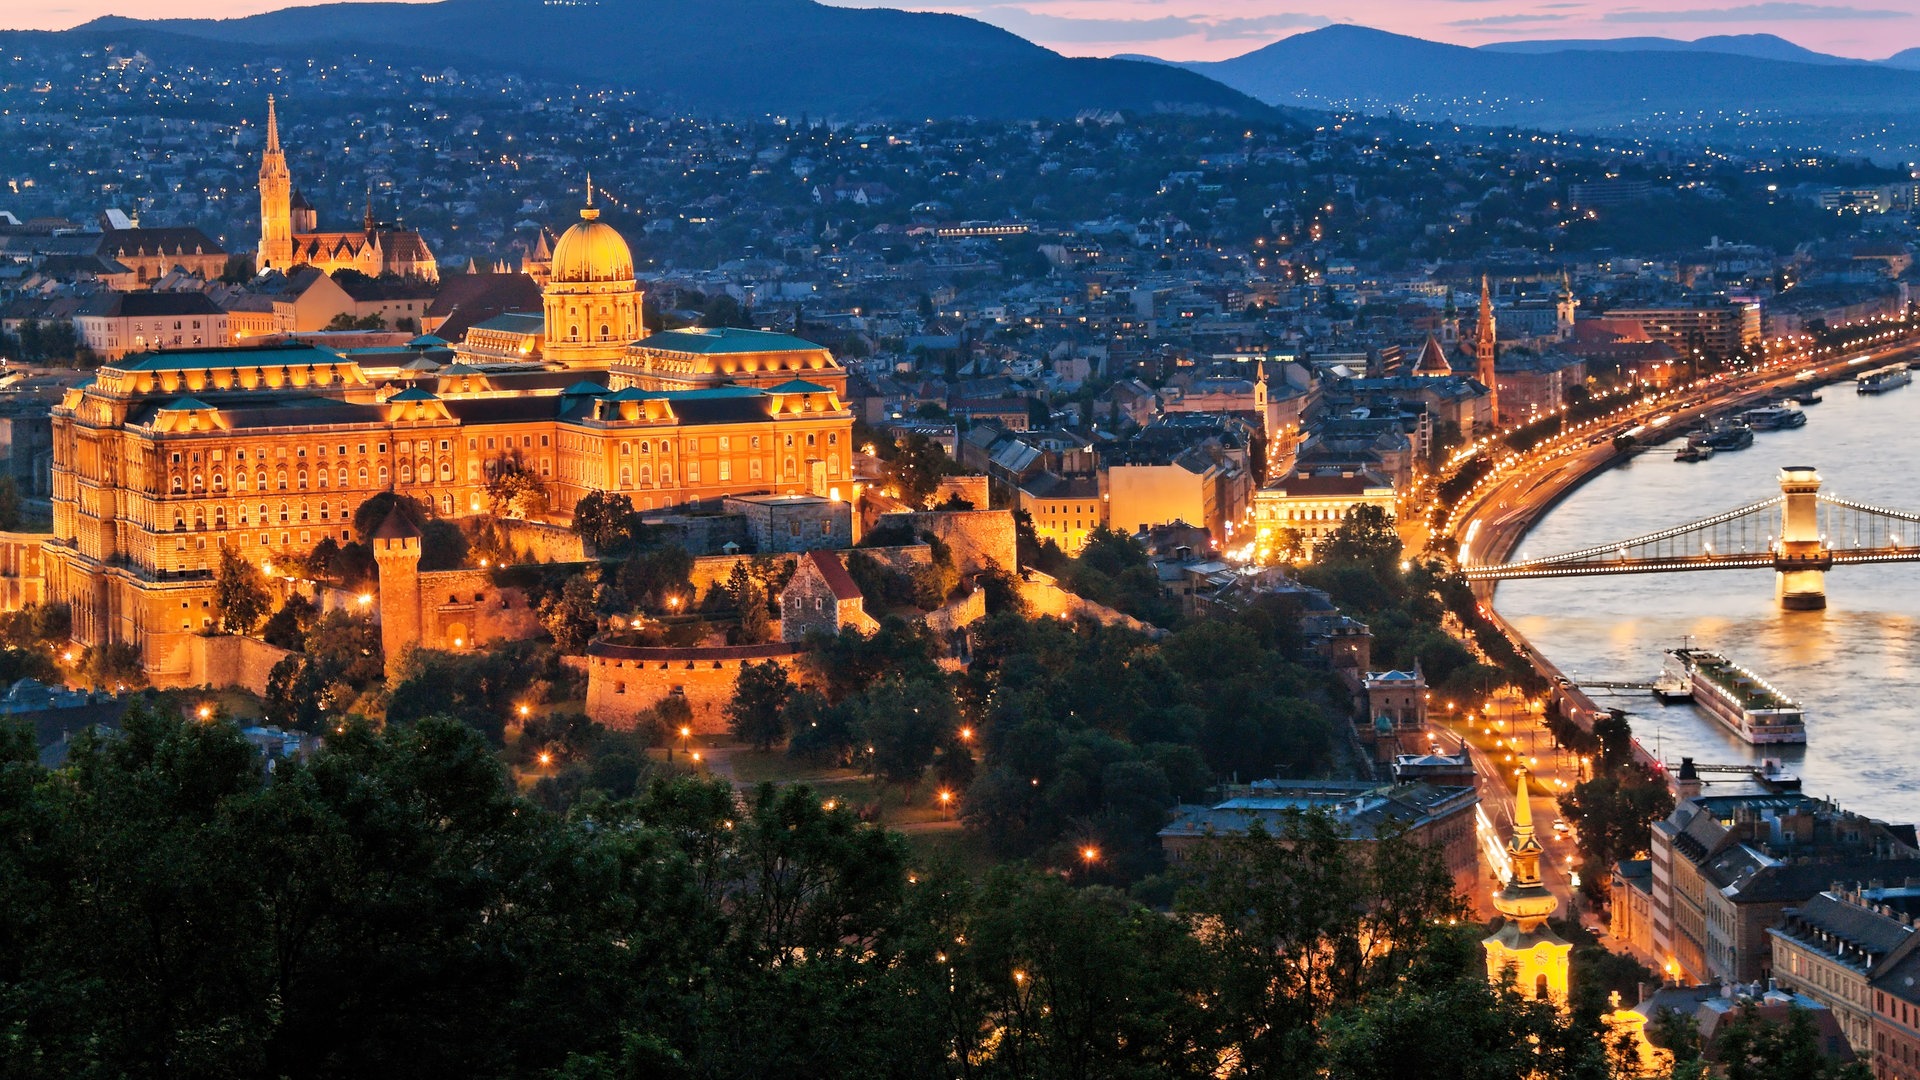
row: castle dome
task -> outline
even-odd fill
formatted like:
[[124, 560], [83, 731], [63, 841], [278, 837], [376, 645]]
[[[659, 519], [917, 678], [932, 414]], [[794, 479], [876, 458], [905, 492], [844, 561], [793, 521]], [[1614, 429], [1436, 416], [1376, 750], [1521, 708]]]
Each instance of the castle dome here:
[[629, 246], [617, 230], [599, 220], [599, 211], [592, 206], [590, 192], [588, 205], [580, 211], [582, 220], [566, 230], [553, 249], [549, 281], [556, 283], [626, 282], [634, 280], [633, 258]]

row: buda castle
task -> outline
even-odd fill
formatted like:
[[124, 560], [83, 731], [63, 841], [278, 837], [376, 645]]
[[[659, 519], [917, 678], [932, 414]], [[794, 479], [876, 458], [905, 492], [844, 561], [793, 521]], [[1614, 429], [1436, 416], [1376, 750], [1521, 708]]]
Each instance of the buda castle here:
[[[414, 497], [434, 515], [453, 519], [486, 513], [488, 476], [508, 466], [535, 476], [547, 490], [548, 524], [565, 527], [578, 500], [594, 490], [627, 495], [638, 510], [662, 510], [732, 495], [811, 495], [852, 499], [852, 414], [842, 400], [847, 374], [826, 348], [788, 335], [743, 329], [682, 329], [646, 334], [631, 250], [617, 231], [599, 219], [589, 197], [580, 219], [556, 242], [539, 312], [508, 313], [475, 325], [458, 345], [424, 336], [402, 346], [335, 350], [308, 343], [141, 352], [104, 366], [53, 409], [53, 535], [41, 548], [46, 598], [71, 605], [77, 643], [135, 643], [155, 683], [180, 683], [193, 676], [191, 642], [214, 624], [213, 581], [224, 548], [267, 566], [307, 554], [323, 539], [354, 541], [353, 513], [367, 498], [389, 491]], [[269, 157], [280, 153], [270, 121]]]

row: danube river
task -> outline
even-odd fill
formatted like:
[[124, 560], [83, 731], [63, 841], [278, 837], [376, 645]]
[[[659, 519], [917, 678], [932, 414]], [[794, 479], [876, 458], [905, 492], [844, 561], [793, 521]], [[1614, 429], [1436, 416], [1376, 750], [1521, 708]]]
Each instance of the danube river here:
[[[1648, 694], [1595, 692], [1595, 703], [1627, 708], [1640, 741], [1672, 763], [1687, 754], [1702, 762], [1733, 763], [1780, 756], [1802, 776], [1807, 793], [1830, 797], [1851, 810], [1898, 822], [1920, 822], [1920, 563], [1837, 568], [1827, 575], [1828, 608], [1821, 612], [1780, 611], [1771, 570], [1635, 575], [1501, 583], [1494, 606], [1574, 680], [1649, 681], [1660, 671], [1663, 650], [1690, 639], [1752, 669], [1805, 706], [1808, 745], [1750, 747], [1687, 705], [1662, 706]], [[1920, 384], [1869, 397], [1843, 383], [1823, 388], [1824, 402], [1807, 407], [1808, 423], [1797, 430], [1757, 433], [1753, 447], [1694, 464], [1672, 461], [1676, 440], [1596, 477], [1543, 518], [1527, 535], [1512, 557], [1537, 557], [1639, 535], [1775, 496], [1782, 465], [1816, 465], [1826, 493], [1890, 508], [1920, 512]]]

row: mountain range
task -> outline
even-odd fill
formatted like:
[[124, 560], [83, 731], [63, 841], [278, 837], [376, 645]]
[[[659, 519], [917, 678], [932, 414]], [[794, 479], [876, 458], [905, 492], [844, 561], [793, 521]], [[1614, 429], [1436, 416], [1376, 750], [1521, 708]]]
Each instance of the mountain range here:
[[1920, 122], [1920, 69], [1920, 56], [1911, 51], [1878, 64], [1827, 57], [1762, 34], [1678, 43], [1665, 39], [1627, 39], [1623, 42], [1539, 41], [1469, 49], [1352, 25], [1336, 25], [1295, 35], [1230, 60], [1180, 64], [1271, 104], [1398, 113], [1413, 117], [1577, 131], [1655, 131], [1679, 114], [1710, 122], [1753, 120], [1836, 125], [1868, 133], [1888, 119]]
[[[1272, 115], [1273, 110], [1219, 83], [1177, 68], [1124, 60], [1068, 58], [978, 20], [944, 14], [832, 7], [806, 0], [442, 0], [436, 3], [330, 3], [226, 20], [103, 18], [60, 33], [80, 44], [119, 43], [157, 56], [194, 48], [240, 49], [260, 57], [324, 56], [346, 52], [381, 59], [507, 72], [573, 83], [604, 84], [649, 94], [692, 111], [723, 114], [802, 113], [860, 117], [1069, 117], [1085, 110], [1221, 112], [1242, 116]], [[45, 37], [20, 31], [0, 38]]]

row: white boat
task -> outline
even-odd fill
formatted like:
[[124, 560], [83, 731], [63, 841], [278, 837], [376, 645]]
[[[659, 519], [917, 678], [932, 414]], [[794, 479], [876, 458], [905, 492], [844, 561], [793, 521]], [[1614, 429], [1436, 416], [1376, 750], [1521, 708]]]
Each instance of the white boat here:
[[1855, 379], [1857, 392], [1864, 394], [1880, 393], [1908, 385], [1913, 381], [1911, 371], [1902, 363], [1859, 374]]
[[1661, 679], [1656, 682], [1656, 694], [1664, 687], [1671, 688], [1677, 693], [1682, 681], [1690, 691], [1690, 700], [1703, 712], [1752, 745], [1807, 742], [1803, 713], [1799, 704], [1755, 674], [1718, 653], [1691, 647], [1669, 650]]

